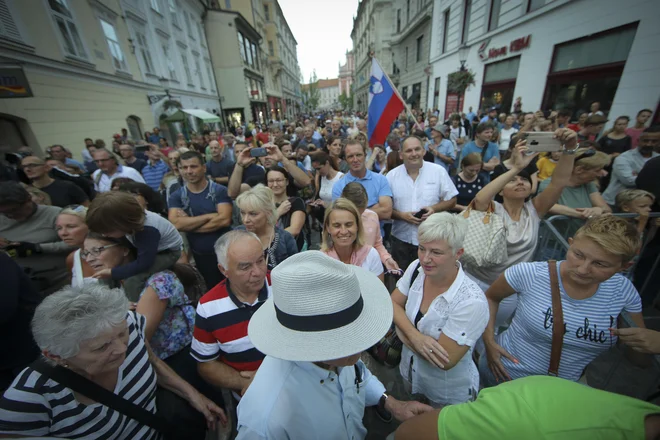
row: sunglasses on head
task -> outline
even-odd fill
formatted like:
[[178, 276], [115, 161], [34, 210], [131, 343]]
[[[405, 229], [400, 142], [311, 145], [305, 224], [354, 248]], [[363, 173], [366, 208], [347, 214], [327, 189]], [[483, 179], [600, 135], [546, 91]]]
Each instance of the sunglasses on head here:
[[595, 155], [596, 154], [596, 150], [592, 148], [589, 149], [579, 155], [575, 158], [575, 162], [576, 162], [584, 158], [591, 157]]

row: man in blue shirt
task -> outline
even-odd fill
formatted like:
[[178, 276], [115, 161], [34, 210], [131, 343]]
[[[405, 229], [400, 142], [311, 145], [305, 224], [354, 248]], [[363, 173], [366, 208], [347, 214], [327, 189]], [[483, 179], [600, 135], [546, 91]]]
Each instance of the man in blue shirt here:
[[63, 162], [67, 167], [78, 170], [81, 173], [85, 173], [86, 169], [83, 164], [67, 156], [68, 151], [61, 145], [54, 145], [47, 150], [53, 159]]
[[161, 136], [159, 134], [159, 128], [154, 126], [152, 134], [148, 137], [148, 142], [157, 145], [159, 145]]
[[211, 158], [206, 164], [207, 171], [209, 175], [215, 182], [223, 185], [227, 185], [235, 163], [228, 157], [224, 153], [225, 147], [221, 146], [219, 142], [215, 140], [211, 140], [208, 146]]
[[469, 111], [467, 114], [467, 118], [470, 123], [471, 123], [476, 116], [476, 113], [474, 112], [472, 107], [470, 105], [469, 110]]
[[227, 192], [227, 188], [207, 179], [207, 171], [202, 154], [195, 151], [188, 151], [181, 155], [179, 168], [186, 184], [170, 195], [168, 202], [168, 219], [181, 232], [186, 232], [191, 251], [194, 257], [196, 265], [206, 282], [207, 288], [212, 288], [222, 281], [223, 277], [217, 267], [218, 263], [214, 249], [214, 245], [218, 238], [230, 229], [232, 210], [232, 201]]
[[319, 137], [318, 139], [314, 137], [314, 133], [317, 133], [314, 129], [313, 125], [310, 124], [304, 127], [304, 137], [300, 141], [298, 145], [301, 146], [307, 146], [311, 144], [315, 146], [319, 150], [322, 146], [322, 138]]
[[491, 107], [489, 110], [488, 114], [481, 119], [480, 123], [492, 122], [490, 123], [496, 124], [498, 123], [497, 116], [498, 116], [496, 107]]
[[162, 156], [157, 147], [154, 145], [147, 150], [146, 154], [149, 159], [147, 165], [143, 167], [141, 172], [147, 185], [151, 187], [155, 191], [159, 191], [161, 183], [165, 174], [170, 170], [168, 165], [161, 159]]
[[456, 155], [454, 145], [450, 140], [445, 138], [444, 134], [448, 127], [441, 123], [437, 123], [431, 130], [432, 140], [427, 141], [424, 147], [425, 149], [433, 154], [435, 163], [444, 167], [449, 172], [451, 166], [455, 163]]
[[350, 168], [349, 172], [345, 175], [333, 186], [332, 199], [335, 200], [340, 197], [344, 188], [348, 183], [357, 181], [364, 186], [368, 196], [368, 208], [378, 214], [380, 220], [390, 219], [392, 211], [392, 192], [387, 179], [383, 175], [374, 173], [366, 168], [366, 149], [357, 139], [350, 139], [345, 148], [345, 158], [348, 163]]
[[429, 118], [429, 123], [426, 129], [424, 130], [426, 135], [429, 140], [433, 140], [433, 135], [432, 131], [435, 126], [437, 125], [438, 121], [438, 117], [436, 116], [432, 116], [430, 117]]
[[499, 148], [497, 144], [490, 141], [494, 131], [493, 125], [487, 122], [478, 124], [476, 128], [475, 140], [465, 145], [462, 150], [459, 165], [465, 156], [471, 153], [477, 153], [481, 155], [483, 164], [481, 175], [485, 182], [490, 182], [490, 172], [500, 163]]

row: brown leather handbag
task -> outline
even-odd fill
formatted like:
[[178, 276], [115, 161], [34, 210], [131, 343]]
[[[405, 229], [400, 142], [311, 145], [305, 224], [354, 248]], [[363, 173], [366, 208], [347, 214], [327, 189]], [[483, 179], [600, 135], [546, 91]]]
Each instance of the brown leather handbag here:
[[550, 277], [552, 304], [553, 327], [550, 362], [548, 371], [548, 375], [558, 377], [559, 367], [563, 343], [564, 329], [564, 323], [562, 306], [558, 278], [556, 260], [548, 260], [548, 266]]

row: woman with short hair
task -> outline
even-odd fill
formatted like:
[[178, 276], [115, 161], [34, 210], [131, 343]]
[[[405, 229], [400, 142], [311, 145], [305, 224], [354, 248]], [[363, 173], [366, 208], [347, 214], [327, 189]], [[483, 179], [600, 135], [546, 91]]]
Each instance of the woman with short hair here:
[[258, 185], [240, 194], [236, 200], [243, 224], [236, 229], [245, 229], [256, 234], [262, 243], [266, 257], [267, 255], [268, 270], [271, 270], [288, 257], [298, 252], [296, 241], [290, 233], [277, 226], [277, 211], [272, 190], [259, 183]]
[[365, 231], [359, 210], [350, 200], [341, 197], [336, 200], [326, 209], [322, 234], [322, 241], [321, 250], [331, 257], [344, 263], [359, 266], [374, 273], [382, 282], [384, 278], [383, 267], [378, 252], [365, 242]]
[[95, 271], [86, 261], [81, 255], [81, 250], [89, 230], [86, 224], [86, 220], [87, 208], [81, 205], [68, 207], [63, 209], [58, 216], [55, 225], [58, 235], [63, 242], [77, 249], [66, 256], [66, 262], [67, 266], [71, 272], [71, 284], [75, 287], [79, 287], [84, 283], [96, 283], [99, 281], [93, 277]]
[[418, 235], [419, 246], [418, 253], [419, 258], [409, 266], [392, 294], [394, 317], [397, 333], [404, 344], [400, 366], [400, 372], [406, 386], [415, 394], [423, 394], [432, 406], [437, 407], [474, 400], [479, 389], [479, 377], [477, 368], [472, 359], [472, 350], [486, 326], [489, 317], [488, 304], [482, 290], [465, 274], [459, 261], [463, 253], [463, 244], [467, 230], [467, 223], [462, 217], [448, 213], [437, 213], [432, 215], [419, 226]]
[[[570, 245], [564, 261], [555, 262], [563, 314], [564, 334], [558, 376], [568, 380], [577, 381], [587, 365], [600, 354], [614, 346], [617, 341], [608, 329], [617, 328], [617, 318], [625, 309], [638, 327], [645, 328], [639, 294], [630, 281], [619, 273], [629, 267], [640, 246], [640, 237], [635, 227], [624, 219], [603, 215], [588, 222], [568, 241]], [[479, 369], [487, 386], [492, 386], [499, 382], [534, 375], [547, 375], [549, 368], [553, 327], [551, 284], [548, 263], [544, 261], [517, 264], [508, 268], [485, 293], [490, 307], [490, 319], [483, 337], [487, 355], [480, 358]], [[508, 329], [495, 337], [494, 324], [500, 302], [516, 292], [519, 297], [515, 315]]]
[[[164, 362], [154, 355], [145, 339], [146, 318], [138, 313], [128, 311], [129, 303], [123, 292], [96, 284], [86, 284], [79, 288], [68, 286], [46, 298], [36, 309], [32, 323], [32, 334], [45, 359], [44, 371], [64, 368], [91, 381], [151, 413], [156, 413], [156, 384], [185, 399], [189, 405], [202, 414], [209, 426], [214, 425], [218, 417], [224, 425], [227, 421], [224, 412], [170, 369]], [[154, 429], [85, 396], [30, 366], [23, 370], [0, 400], [0, 433], [33, 437], [51, 436], [57, 437], [149, 439], [160, 436]], [[204, 433], [203, 423], [185, 426], [191, 432]]]

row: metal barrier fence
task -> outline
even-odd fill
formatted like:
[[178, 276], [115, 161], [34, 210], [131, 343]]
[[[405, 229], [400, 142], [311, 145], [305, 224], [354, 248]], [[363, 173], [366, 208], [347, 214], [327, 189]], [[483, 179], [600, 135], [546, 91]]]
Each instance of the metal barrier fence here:
[[[585, 219], [572, 218], [564, 215], [556, 215], [542, 221], [539, 230], [539, 239], [533, 261], [545, 261], [551, 259], [561, 260], [565, 258], [569, 245], [567, 240], [585, 223]], [[660, 212], [655, 212], [648, 215], [647, 227], [643, 233], [643, 242], [639, 254], [633, 261], [633, 265], [622, 274], [632, 281], [643, 298], [651, 298], [650, 302], [657, 296], [660, 286], [653, 284], [651, 279], [660, 267], [660, 251], [656, 256], [645, 254], [649, 244], [654, 239], [660, 238], [654, 236], [659, 232], [656, 223], [656, 219], [660, 218]], [[639, 221], [640, 217], [638, 214], [616, 213], [612, 216]], [[636, 279], [638, 265], [644, 259], [646, 269], [643, 279]]]

